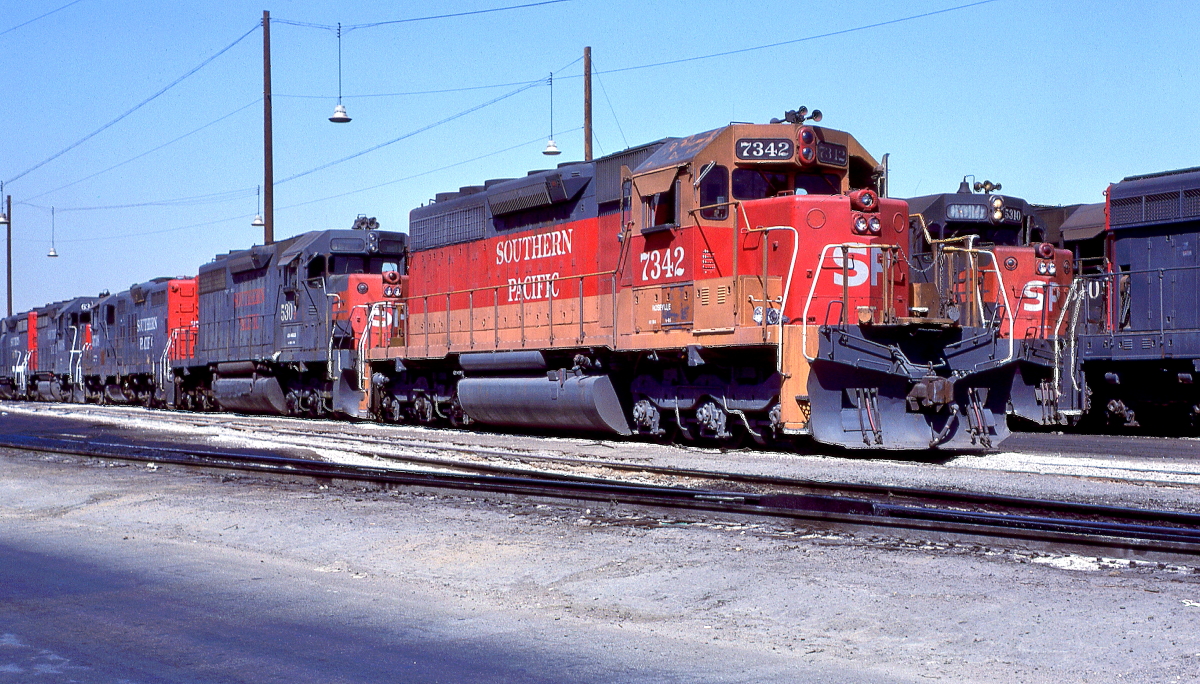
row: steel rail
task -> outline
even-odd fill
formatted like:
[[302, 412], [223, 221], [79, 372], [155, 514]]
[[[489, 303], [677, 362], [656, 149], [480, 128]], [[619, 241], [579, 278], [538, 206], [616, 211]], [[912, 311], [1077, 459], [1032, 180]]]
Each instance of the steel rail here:
[[109, 459], [148, 462], [381, 484], [415, 486], [638, 505], [809, 520], [865, 526], [901, 528], [1044, 542], [1061, 542], [1087, 546], [1200, 556], [1200, 529], [974, 512], [880, 503], [856, 498], [778, 493], [755, 493], [582, 480], [578, 478], [524, 477], [388, 470], [269, 455], [81, 442], [10, 434], [0, 446], [28, 451], [59, 453]]
[[[1200, 514], [1183, 512], [1075, 502], [952, 490], [804, 479], [642, 464], [629, 464], [596, 459], [580, 459], [521, 452], [513, 450], [413, 440], [403, 440], [347, 434], [315, 425], [307, 425], [309, 433], [339, 440], [393, 447], [398, 446], [503, 458], [508, 460], [549, 462], [577, 468], [583, 466], [676, 478], [719, 481], [727, 483], [819, 492], [849, 492], [878, 499], [884, 503], [902, 499], [917, 501], [939, 501], [958, 506], [1007, 508], [1025, 511], [1035, 510], [1086, 516], [1153, 521], [1200, 527]], [[448, 460], [444, 458], [390, 454], [362, 450], [355, 453], [392, 461], [478, 472], [526, 477], [542, 474], [555, 478], [585, 481], [612, 482], [608, 479]], [[226, 428], [249, 431], [259, 429], [254, 424], [221, 423]], [[271, 417], [266, 420], [294, 422], [291, 418]], [[296, 443], [291, 445], [303, 448], [311, 445]], [[275, 434], [276, 439], [287, 437]]]
[[[851, 492], [888, 500], [901, 498], [944, 501], [960, 505], [989, 506], [1027, 510], [1041, 510], [1082, 515], [1170, 522], [1181, 525], [1200, 526], [1200, 514], [1182, 512], [1032, 498], [941, 489], [930, 489], [892, 485], [879, 485], [782, 477], [644, 464], [629, 464], [596, 459], [582, 459], [559, 457], [502, 449], [353, 435], [322, 430], [316, 432], [339, 440], [393, 447], [397, 446], [497, 457], [512, 460], [535, 460], [573, 467], [584, 466], [678, 478], [721, 481], [730, 483], [827, 492]], [[359, 451], [356, 453], [394, 461], [517, 475], [537, 474], [541, 471], [448, 460], [443, 458], [388, 454], [372, 451]], [[556, 473], [547, 473], [556, 477], [604, 480]], [[225, 423], [226, 428], [240, 428]]]

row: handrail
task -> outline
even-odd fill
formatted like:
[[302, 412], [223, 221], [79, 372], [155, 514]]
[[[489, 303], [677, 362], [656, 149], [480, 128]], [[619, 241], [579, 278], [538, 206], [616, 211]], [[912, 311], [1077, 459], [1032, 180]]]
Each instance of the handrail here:
[[[795, 227], [784, 225], [777, 226], [759, 227], [755, 229], [746, 229], [747, 233], [761, 233], [766, 234], [775, 230], [787, 230], [793, 233], [793, 248], [787, 277], [784, 287], [780, 304], [780, 312], [777, 335], [777, 371], [783, 376], [783, 367], [784, 336], [783, 334], [784, 316], [795, 268], [799, 243], [799, 234]], [[764, 300], [763, 322], [766, 322], [767, 317], [766, 308], [767, 304]], [[765, 256], [766, 245], [764, 238], [762, 247]], [[764, 274], [764, 289], [766, 286], [766, 274]]]
[[[830, 249], [837, 248], [843, 249], [842, 268], [844, 282], [848, 282], [848, 250], [852, 248], [865, 248], [869, 249], [873, 247], [899, 247], [895, 245], [872, 245], [864, 243], [845, 243], [837, 244], [831, 243], [824, 246], [817, 263], [817, 267], [802, 315], [802, 331], [801, 336], [802, 352], [808, 361], [814, 361], [816, 356], [809, 356], [807, 342], [808, 320], [808, 314], [817, 286], [820, 281], [824, 263]], [[848, 302], [843, 301], [843, 318], [846, 318]]]
[[[967, 252], [977, 254], [985, 254], [989, 256], [992, 265], [992, 269], [996, 276], [998, 288], [1003, 295], [1005, 308], [1009, 325], [1009, 355], [1001, 364], [1010, 362], [1015, 356], [1015, 320], [1012, 312], [1012, 308], [996, 256], [991, 250], [951, 247], [945, 247], [945, 251]], [[980, 293], [980, 310], [982, 314], [982, 301]], [[977, 285], [976, 287], [977, 294], [981, 289]]]

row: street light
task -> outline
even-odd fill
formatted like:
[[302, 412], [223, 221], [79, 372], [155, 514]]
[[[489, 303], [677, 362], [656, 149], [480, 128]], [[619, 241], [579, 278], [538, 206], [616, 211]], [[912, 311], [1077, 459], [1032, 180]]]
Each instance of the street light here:
[[553, 138], [553, 74], [551, 73], [549, 78], [550, 94], [550, 137], [546, 147], [543, 151], [543, 155], [554, 156], [561, 154], [560, 150], [557, 146]]
[[339, 93], [338, 102], [335, 108], [334, 115], [328, 119], [330, 122], [339, 123], [346, 123], [351, 121], [342, 102], [342, 70], [341, 25], [339, 21], [337, 30], [338, 48], [338, 61]]
[[266, 225], [261, 213], [261, 185], [257, 187], [258, 199], [258, 210], [254, 218], [251, 223], [252, 227], [258, 227], [260, 228]]
[[51, 207], [52, 213], [52, 243], [48, 253], [47, 257], [53, 258], [57, 258], [59, 256], [55, 248], [55, 210], [53, 206]]

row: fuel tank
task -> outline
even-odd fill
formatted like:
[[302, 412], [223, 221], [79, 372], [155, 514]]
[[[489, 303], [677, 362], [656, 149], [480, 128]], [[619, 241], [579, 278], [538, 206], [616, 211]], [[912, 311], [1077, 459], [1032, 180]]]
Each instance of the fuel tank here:
[[609, 377], [604, 375], [580, 376], [560, 371], [533, 378], [519, 377], [465, 378], [458, 383], [458, 397], [460, 404], [471, 419], [488, 424], [612, 432], [622, 435], [632, 434], [620, 403]]
[[287, 415], [286, 398], [276, 377], [254, 377], [220, 378], [214, 381], [212, 385], [213, 394], [223, 410], [251, 413], [264, 413], [282, 415]]

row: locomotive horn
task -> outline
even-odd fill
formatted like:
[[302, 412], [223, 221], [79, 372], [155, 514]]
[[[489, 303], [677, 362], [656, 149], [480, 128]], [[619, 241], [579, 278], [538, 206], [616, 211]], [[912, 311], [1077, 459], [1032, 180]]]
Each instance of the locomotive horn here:
[[820, 122], [823, 117], [821, 110], [814, 110], [809, 118], [815, 122]]

